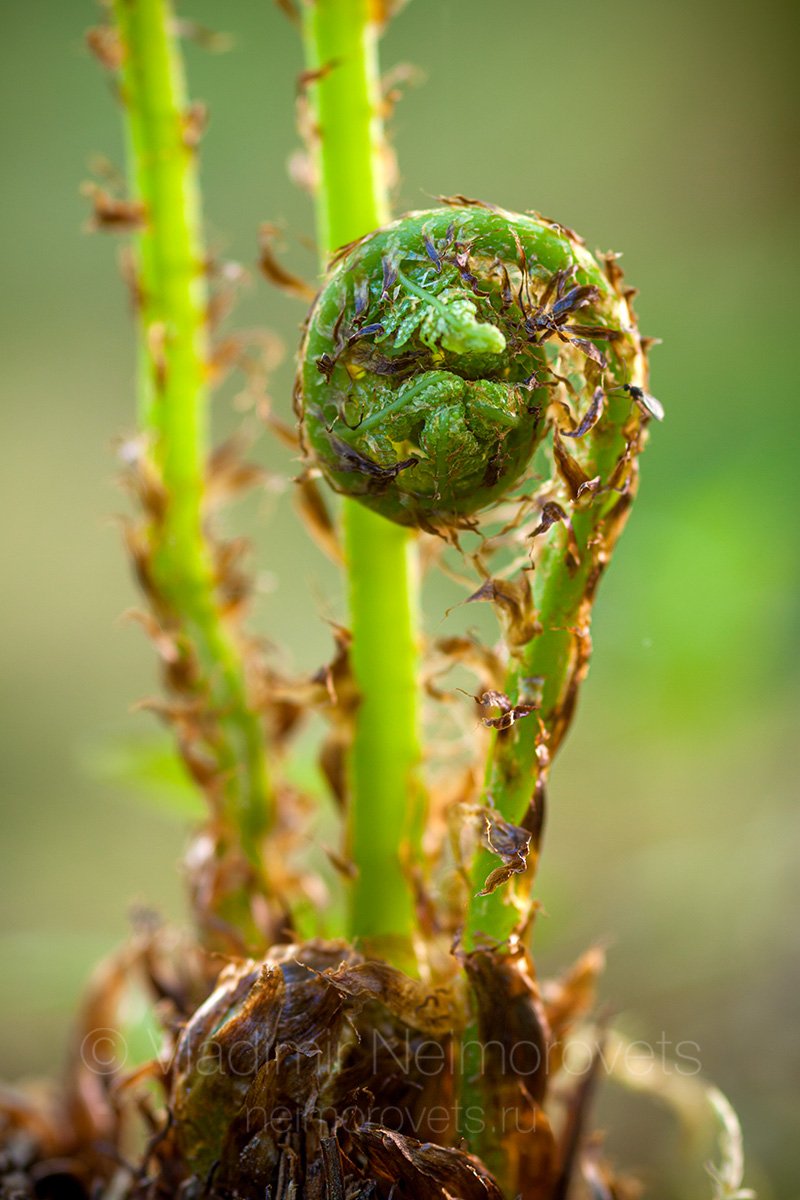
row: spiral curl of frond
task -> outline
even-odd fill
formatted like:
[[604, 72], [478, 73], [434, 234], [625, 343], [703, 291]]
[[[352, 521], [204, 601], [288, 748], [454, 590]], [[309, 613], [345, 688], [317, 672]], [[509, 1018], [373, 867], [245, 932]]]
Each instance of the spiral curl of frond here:
[[630, 309], [601, 266], [572, 231], [537, 215], [517, 214], [467, 201], [409, 214], [338, 252], [307, 319], [296, 387], [296, 402], [305, 451], [333, 488], [398, 523], [437, 531], [464, 525], [512, 491], [523, 480], [553, 421], [548, 414], [560, 396], [577, 412], [599, 420], [597, 389], [623, 387], [634, 378], [641, 347]]

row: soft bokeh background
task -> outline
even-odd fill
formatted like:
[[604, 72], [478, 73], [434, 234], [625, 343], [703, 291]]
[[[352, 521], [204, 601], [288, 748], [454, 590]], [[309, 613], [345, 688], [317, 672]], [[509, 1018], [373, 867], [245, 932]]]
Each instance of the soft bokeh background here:
[[[793, 1193], [800, 1068], [796, 766], [796, 447], [793, 443], [797, 250], [792, 4], [719, 2], [534, 4], [529, 0], [414, 0], [384, 39], [384, 63], [414, 62], [423, 77], [399, 106], [392, 126], [402, 171], [396, 208], [419, 207], [435, 194], [458, 192], [545, 212], [580, 230], [592, 247], [622, 249], [644, 329], [664, 339], [653, 355], [653, 388], [669, 412], [645, 455], [642, 494], [596, 608], [596, 655], [576, 726], [554, 778], [538, 943], [543, 964], [556, 967], [596, 937], [611, 943], [603, 995], [637, 1037], [697, 1043], [704, 1072], [728, 1093], [744, 1122], [751, 1178], [765, 1200]], [[118, 615], [136, 600], [112, 518], [124, 505], [114, 483], [113, 439], [132, 422], [132, 334], [112, 238], [85, 234], [86, 204], [78, 189], [96, 152], [121, 162], [120, 122], [107, 82], [82, 45], [83, 30], [97, 18], [92, 3], [5, 2], [0, 75], [4, 179], [2, 308], [4, 416], [2, 488], [2, 853], [0, 1073], [8, 1078], [60, 1069], [74, 1005], [93, 962], [125, 935], [132, 901], [183, 918], [178, 862], [186, 827], [108, 774], [122, 739], [149, 733], [149, 719], [128, 709], [155, 686], [150, 648]], [[192, 92], [212, 107], [202, 160], [210, 237], [219, 254], [252, 264], [259, 221], [280, 222], [292, 263], [313, 275], [311, 205], [288, 180], [286, 163], [298, 143], [292, 113], [301, 53], [293, 28], [267, 0], [186, 0], [182, 13], [235, 35], [230, 54], [187, 50]], [[329, 651], [323, 616], [339, 612], [338, 582], [296, 525], [288, 484], [241, 515], [254, 532], [262, 590], [255, 622], [299, 668], [313, 668]], [[680, 1148], [669, 1118], [616, 1098], [612, 1147], [621, 1160], [643, 1169], [656, 1195], [672, 1195]], [[239, 309], [239, 323], [274, 328], [291, 347], [302, 311], [256, 281]], [[291, 348], [272, 389], [279, 409], [288, 414]], [[264, 442], [261, 457], [288, 476], [292, 464]], [[428, 599], [432, 624], [443, 618], [436, 591]], [[219, 428], [232, 424], [223, 398]]]

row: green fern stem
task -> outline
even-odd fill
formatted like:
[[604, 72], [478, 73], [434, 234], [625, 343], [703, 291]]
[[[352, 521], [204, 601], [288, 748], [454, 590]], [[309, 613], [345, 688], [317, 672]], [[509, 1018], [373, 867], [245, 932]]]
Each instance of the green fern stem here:
[[272, 797], [268, 778], [263, 724], [250, 704], [241, 647], [221, 608], [212, 548], [205, 531], [205, 479], [209, 454], [209, 354], [207, 272], [202, 236], [196, 157], [191, 141], [182, 65], [173, 31], [174, 17], [169, 0], [114, 0], [114, 14], [122, 52], [121, 81], [133, 195], [143, 208], [143, 224], [135, 239], [139, 336], [139, 421], [145, 444], [146, 466], [161, 496], [158, 513], [150, 512], [146, 530], [151, 598], [159, 618], [175, 637], [187, 677], [186, 688], [201, 711], [202, 751], [213, 763], [218, 811], [214, 814], [219, 856], [244, 854], [250, 878], [242, 893], [218, 897], [227, 919], [250, 931], [248, 892], [266, 889], [262, 842], [272, 820]]
[[[550, 530], [534, 574], [533, 603], [539, 632], [521, 649], [512, 654], [504, 691], [516, 701], [532, 698], [538, 705], [536, 712], [507, 731], [493, 733], [484, 782], [484, 797], [509, 823], [536, 826], [542, 815], [534, 813], [532, 805], [541, 802], [549, 768], [570, 724], [581, 683], [586, 673], [591, 645], [589, 624], [596, 587], [629, 510], [637, 482], [636, 462], [632, 460], [621, 482], [625, 489], [594, 496], [570, 514], [571, 533], [561, 522]], [[529, 870], [487, 896], [481, 894], [485, 880], [498, 864], [497, 857], [485, 848], [475, 857], [465, 942], [469, 947], [486, 942], [504, 945], [525, 927], [530, 908], [530, 890], [536, 865], [536, 851], [530, 855]], [[609, 482], [626, 447], [625, 427], [631, 424], [631, 400], [624, 392], [609, 401], [602, 431], [592, 439], [591, 457], [583, 459], [585, 474]], [[574, 555], [579, 564], [567, 568]]]
[[[369, 949], [409, 963], [415, 907], [408, 878], [408, 856], [419, 836], [420, 806], [417, 676], [418, 653], [416, 579], [414, 535], [347, 499], [343, 504], [353, 671], [360, 698], [349, 759], [348, 851], [358, 871], [350, 895], [350, 935]], [[323, 270], [332, 252], [385, 222], [388, 210], [382, 123], [380, 115], [377, 49], [378, 28], [367, 0], [317, 0], [304, 5], [303, 34], [307, 70], [316, 74], [309, 87], [315, 122], [313, 149], [318, 180], [317, 199], [318, 234]]]

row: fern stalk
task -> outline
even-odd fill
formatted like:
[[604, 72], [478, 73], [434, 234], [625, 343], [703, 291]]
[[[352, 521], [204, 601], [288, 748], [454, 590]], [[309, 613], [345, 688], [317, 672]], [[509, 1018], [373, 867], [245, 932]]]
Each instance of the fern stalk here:
[[[417, 659], [415, 551], [413, 535], [350, 500], [343, 501], [353, 671], [360, 698], [349, 761], [348, 851], [358, 871], [350, 896], [350, 935], [371, 949], [406, 955], [414, 925], [413, 901], [403, 856], [416, 839], [420, 818], [418, 769]], [[314, 143], [317, 177], [317, 225], [323, 270], [332, 251], [387, 221], [388, 207], [377, 56], [378, 27], [368, 0], [319, 0], [304, 6], [303, 37], [307, 69], [313, 74], [310, 92], [315, 120]]]
[[271, 822], [272, 808], [262, 721], [250, 705], [242, 648], [222, 609], [212, 546], [205, 530], [205, 484], [209, 453], [209, 350], [207, 267], [202, 235], [196, 156], [192, 145], [182, 66], [174, 35], [172, 7], [167, 0], [115, 0], [114, 15], [122, 53], [121, 82], [133, 195], [143, 208], [143, 225], [135, 240], [139, 337], [139, 421], [145, 447], [145, 468], [160, 496], [157, 512], [150, 511], [146, 529], [147, 573], [156, 614], [174, 637], [188, 684], [182, 689], [201, 707], [201, 753], [212, 765], [216, 787], [218, 854], [243, 852], [251, 880], [239, 896], [219, 896], [228, 919], [247, 931], [249, 923], [247, 892], [265, 888], [261, 842]]
[[[532, 685], [540, 687], [536, 717], [518, 723], [511, 732], [493, 735], [484, 781], [484, 795], [506, 821], [523, 824], [538, 786], [540, 804], [551, 763], [570, 724], [580, 686], [587, 671], [591, 646], [590, 617], [597, 584], [634, 499], [638, 473], [634, 458], [622, 490], [602, 490], [572, 514], [570, 530], [563, 523], [550, 530], [534, 575], [533, 598], [540, 632], [512, 657], [505, 684], [506, 693], [517, 699], [523, 698]], [[517, 882], [515, 905], [504, 888], [481, 896], [482, 884], [498, 861], [488, 849], [476, 855], [467, 924], [468, 944], [484, 939], [505, 944], [526, 921], [537, 854], [532, 853], [529, 871]], [[602, 433], [595, 435], [590, 459], [583, 463], [586, 473], [608, 483], [626, 449], [625, 427], [630, 421], [631, 402], [626, 392], [610, 397]], [[568, 568], [573, 555], [578, 555], [577, 567]]]

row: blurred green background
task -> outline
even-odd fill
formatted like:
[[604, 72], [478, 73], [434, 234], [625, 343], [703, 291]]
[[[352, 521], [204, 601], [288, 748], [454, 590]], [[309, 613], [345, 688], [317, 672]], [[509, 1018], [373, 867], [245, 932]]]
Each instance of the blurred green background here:
[[[554, 5], [521, 0], [416, 0], [399, 15], [384, 41], [384, 66], [413, 62], [421, 75], [398, 108], [391, 128], [401, 167], [396, 209], [424, 206], [432, 195], [458, 192], [552, 215], [582, 232], [591, 248], [622, 250], [644, 331], [664, 338], [653, 354], [653, 389], [668, 410], [644, 457], [642, 493], [596, 607], [594, 662], [575, 729], [554, 776], [538, 938], [541, 963], [555, 969], [597, 937], [611, 945], [602, 995], [637, 1037], [697, 1042], [704, 1072], [726, 1091], [743, 1119], [752, 1182], [765, 1200], [794, 1193], [800, 1066], [798, 918], [797, 675], [794, 383], [797, 249], [794, 5], [681, 1], [666, 6], [615, 0]], [[112, 516], [125, 506], [114, 482], [113, 439], [132, 425], [132, 332], [113, 239], [84, 233], [88, 205], [78, 190], [97, 152], [122, 163], [120, 122], [108, 82], [83, 47], [83, 30], [98, 17], [91, 3], [5, 0], [0, 75], [4, 175], [2, 327], [5, 430], [2, 478], [2, 853], [0, 1073], [8, 1079], [60, 1069], [72, 1013], [92, 963], [126, 934], [132, 901], [184, 918], [178, 865], [186, 826], [97, 770], [120, 739], [151, 733], [150, 718], [128, 709], [155, 688], [153, 656], [139, 631], [118, 619], [137, 600]], [[301, 55], [294, 29], [268, 0], [185, 0], [181, 13], [234, 35], [229, 54], [187, 50], [192, 95], [212, 108], [201, 157], [210, 240], [220, 256], [254, 264], [258, 222], [275, 220], [284, 231], [289, 263], [313, 276], [312, 205], [288, 180], [287, 161], [298, 146], [293, 107]], [[228, 519], [253, 533], [260, 590], [254, 624], [299, 669], [316, 667], [329, 653], [324, 615], [341, 613], [336, 577], [298, 528], [288, 482]], [[656, 1196], [678, 1195], [679, 1146], [673, 1125], [638, 1102], [611, 1097], [612, 1151], [644, 1174]], [[271, 387], [277, 410], [289, 414], [292, 347], [303, 309], [254, 278], [237, 313], [237, 324], [275, 329], [289, 349]], [[288, 479], [293, 463], [264, 440], [259, 456]], [[427, 595], [431, 628], [449, 631], [435, 587]], [[231, 397], [220, 398], [219, 430], [233, 425]]]

